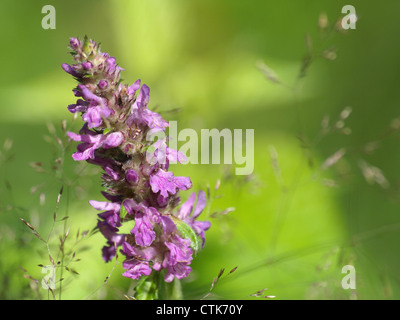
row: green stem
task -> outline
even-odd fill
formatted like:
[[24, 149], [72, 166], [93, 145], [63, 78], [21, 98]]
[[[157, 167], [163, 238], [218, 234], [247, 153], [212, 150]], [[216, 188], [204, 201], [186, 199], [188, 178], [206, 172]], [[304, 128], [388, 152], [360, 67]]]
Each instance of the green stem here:
[[183, 298], [182, 289], [181, 285], [180, 280], [176, 279], [170, 283], [166, 283], [164, 280], [163, 273], [157, 272], [153, 272], [151, 275], [142, 277], [139, 281], [135, 288], [135, 298], [139, 300], [182, 300]]
[[159, 295], [159, 274], [158, 272], [154, 272], [148, 276], [142, 276], [138, 282], [138, 283], [135, 288], [135, 298], [139, 300], [157, 300]]
[[167, 283], [162, 280], [161, 283], [159, 298], [161, 300], [182, 300], [183, 298], [182, 288], [180, 280], [175, 278], [171, 283]]

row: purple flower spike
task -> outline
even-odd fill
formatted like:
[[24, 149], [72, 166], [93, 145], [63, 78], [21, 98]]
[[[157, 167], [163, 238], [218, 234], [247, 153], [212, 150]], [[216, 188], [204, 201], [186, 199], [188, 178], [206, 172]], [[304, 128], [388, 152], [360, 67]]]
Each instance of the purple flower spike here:
[[[206, 195], [202, 190], [198, 193], [197, 204], [195, 192], [176, 211], [180, 201], [179, 193], [193, 187], [189, 177], [174, 176], [173, 171], [169, 171], [169, 163], [182, 163], [187, 160], [183, 154], [168, 147], [166, 140], [159, 140], [154, 144], [146, 140], [146, 135], [149, 131], [164, 132], [168, 124], [161, 115], [148, 109], [150, 98], [150, 88], [139, 79], [129, 86], [121, 83], [120, 73], [123, 69], [117, 65], [116, 59], [108, 54], [101, 52], [98, 44], [86, 37], [83, 42], [76, 38], [70, 38], [70, 45], [76, 65], [63, 64], [62, 68], [79, 82], [73, 92], [76, 97], [80, 97], [75, 103], [68, 106], [70, 113], [81, 113], [84, 124], [79, 133], [67, 132], [71, 140], [79, 142], [76, 152], [72, 156], [75, 161], [84, 161], [102, 168], [103, 185], [107, 190], [102, 192], [106, 201], [89, 200], [90, 205], [99, 212], [97, 226], [105, 241], [102, 251], [103, 259], [107, 262], [117, 255], [118, 249], [125, 256], [123, 276], [136, 280], [156, 272], [163, 272], [165, 282], [171, 282], [175, 279], [181, 279], [189, 275], [194, 252], [193, 239], [182, 227], [186, 222], [205, 243], [205, 231], [211, 227], [209, 222], [196, 220], [206, 206]], [[126, 225], [130, 226], [130, 231], [125, 234], [120, 233], [120, 228]]]

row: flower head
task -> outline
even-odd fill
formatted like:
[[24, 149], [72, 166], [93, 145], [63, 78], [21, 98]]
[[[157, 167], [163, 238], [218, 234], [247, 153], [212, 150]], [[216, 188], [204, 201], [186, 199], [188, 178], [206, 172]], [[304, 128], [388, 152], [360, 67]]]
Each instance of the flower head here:
[[[146, 151], [150, 146], [145, 135], [151, 131], [164, 131], [168, 124], [159, 114], [148, 109], [150, 98], [150, 88], [139, 80], [130, 85], [121, 84], [120, 73], [123, 69], [118, 66], [115, 58], [101, 51], [97, 43], [86, 37], [82, 40], [71, 37], [70, 44], [75, 64], [63, 64], [62, 68], [80, 83], [73, 90], [75, 96], [79, 98], [76, 103], [68, 106], [68, 110], [73, 113], [81, 113], [84, 124], [79, 133], [67, 132], [70, 139], [79, 142], [77, 150], [72, 156], [75, 161], [84, 161], [102, 167], [104, 171], [102, 178], [105, 189], [103, 195], [108, 201], [88, 201], [93, 208], [102, 212], [98, 214], [98, 228], [106, 240], [106, 244], [102, 250], [104, 260], [109, 261], [115, 256], [119, 247], [126, 258], [123, 264], [125, 277], [137, 279], [155, 272], [165, 271], [164, 280], [170, 283], [174, 278], [182, 279], [190, 273], [194, 250], [192, 240], [178, 227], [182, 224], [191, 228], [193, 234], [201, 238], [204, 247], [205, 232], [210, 226], [210, 222], [201, 222], [196, 220], [205, 207], [206, 199], [205, 192], [199, 191], [197, 204], [194, 210], [195, 193], [176, 211], [180, 200], [178, 192], [190, 189], [192, 185], [190, 178], [176, 176], [169, 170], [169, 161], [185, 162], [185, 155], [167, 147], [165, 140], [159, 140], [153, 145], [154, 151], [150, 158]], [[124, 223], [132, 226], [129, 234], [120, 234], [119, 229]]]

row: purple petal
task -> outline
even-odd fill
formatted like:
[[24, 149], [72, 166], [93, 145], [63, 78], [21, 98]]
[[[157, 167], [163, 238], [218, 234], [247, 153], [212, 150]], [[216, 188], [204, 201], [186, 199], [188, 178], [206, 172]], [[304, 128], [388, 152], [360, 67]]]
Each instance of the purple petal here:
[[102, 136], [97, 133], [89, 129], [87, 123], [85, 123], [82, 127], [79, 132], [81, 134], [83, 134], [91, 136]]
[[208, 221], [195, 221], [192, 225], [193, 230], [197, 233], [199, 234], [204, 231], [206, 231], [211, 227], [211, 223]]
[[168, 257], [167, 257], [169, 265], [171, 265], [175, 264], [179, 262], [190, 262], [192, 259], [192, 251], [189, 246], [190, 246], [190, 240], [186, 239], [183, 239], [175, 235], [173, 238], [173, 242], [165, 242], [165, 244], [169, 250]]
[[68, 73], [77, 78], [80, 78], [81, 76], [80, 74], [75, 71], [73, 67], [65, 63], [63, 63], [62, 66], [63, 70]]
[[112, 195], [106, 192], [103, 191], [101, 192], [104, 197], [108, 200], [112, 202], [117, 202], [121, 200], [120, 197], [121, 196], [118, 196]]
[[81, 42], [79, 41], [80, 40], [74, 37], [71, 37], [70, 40], [70, 47], [75, 50], [81, 45]]
[[102, 124], [102, 120], [99, 109], [95, 107], [91, 107], [93, 108], [88, 108], [87, 112], [82, 116], [82, 119], [88, 123], [88, 126], [89, 128], [98, 127]]
[[132, 259], [127, 261], [128, 262], [124, 262], [123, 267], [125, 268], [129, 268], [125, 273], [124, 271], [123, 276], [126, 277], [133, 279], [138, 279], [143, 275], [150, 275], [152, 271], [152, 270], [148, 264], [148, 262], [143, 262]]
[[147, 215], [152, 222], [156, 223], [160, 223], [160, 220], [161, 216], [159, 212], [153, 207], [149, 207], [147, 210]]
[[110, 57], [106, 59], [106, 65], [107, 63], [106, 72], [110, 74], [111, 74], [115, 71], [116, 67], [116, 59], [114, 57]]
[[153, 259], [158, 253], [157, 249], [153, 247], [141, 248], [136, 247], [138, 246], [132, 247], [129, 243], [125, 242], [122, 244], [123, 248], [123, 253], [128, 257], [137, 257], [141, 259], [149, 261]]
[[82, 97], [87, 101], [93, 101], [97, 103], [98, 104], [103, 104], [103, 99], [100, 97], [96, 95], [84, 85], [83, 84], [79, 84], [78, 87], [82, 94]]
[[107, 262], [111, 261], [114, 256], [116, 255], [116, 249], [114, 244], [110, 242], [108, 242], [108, 246], [104, 246], [102, 249], [102, 256], [105, 262]]
[[77, 134], [73, 132], [68, 132], [67, 134], [72, 140], [80, 142], [84, 142], [93, 144], [98, 142], [102, 139], [102, 135], [100, 134], [96, 135], [92, 135], [82, 134], [84, 135]]
[[155, 193], [160, 192], [161, 196], [167, 197], [169, 192], [174, 195], [176, 191], [176, 188], [173, 177], [173, 173], [171, 172], [167, 172], [163, 170], [160, 169], [154, 174], [150, 176], [150, 184], [153, 192]]
[[98, 217], [99, 217], [105, 221], [108, 224], [113, 227], [117, 228], [121, 226], [121, 223], [120, 212], [112, 211], [106, 211], [99, 214], [98, 213]]
[[181, 206], [179, 210], [179, 215], [178, 217], [182, 220], [184, 220], [189, 217], [190, 213], [192, 212], [194, 203], [196, 198], [196, 194], [197, 193], [193, 192], [186, 202], [184, 202]]
[[131, 96], [133, 96], [138, 89], [140, 88], [140, 84], [141, 80], [139, 78], [137, 81], [128, 88], [128, 94]]
[[163, 207], [167, 205], [168, 203], [168, 197], [165, 197], [159, 194], [157, 197], [157, 202], [160, 207]]
[[195, 219], [197, 218], [204, 209], [206, 205], [207, 200], [206, 195], [204, 191], [200, 190], [198, 194], [198, 198], [196, 206], [193, 212], [192, 218]]
[[151, 245], [151, 244], [155, 238], [155, 233], [153, 230], [153, 226], [150, 221], [148, 217], [145, 215], [136, 214], [135, 217], [135, 225], [131, 232], [131, 233], [135, 235], [135, 239], [137, 244], [141, 246], [147, 246]]
[[175, 177], [175, 183], [178, 189], [179, 189], [184, 191], [190, 189], [192, 187], [192, 183], [189, 177]]
[[105, 80], [100, 80], [98, 84], [98, 87], [102, 90], [106, 89], [108, 86], [108, 82]]
[[139, 110], [141, 110], [145, 109], [149, 101], [150, 97], [149, 98], [150, 88], [145, 84], [142, 85], [140, 92], [136, 101], [135, 104]]
[[93, 66], [93, 65], [92, 63], [88, 61], [89, 62], [83, 62], [82, 64], [82, 68], [86, 70], [90, 70]]
[[88, 107], [86, 112], [83, 116], [82, 119], [87, 122], [88, 122], [88, 128], [98, 127], [102, 124], [102, 120], [101, 116], [105, 117], [106, 118], [111, 115], [111, 111], [109, 108], [102, 105], [99, 105], [95, 106]]
[[196, 234], [200, 236], [202, 240], [202, 246], [204, 249], [205, 241], [205, 231], [206, 231], [211, 227], [211, 223], [208, 221], [195, 221], [191, 226], [196, 233]]
[[97, 210], [101, 210], [108, 211], [110, 210], [115, 211], [120, 211], [120, 204], [116, 203], [105, 202], [93, 200], [90, 200], [89, 202], [91, 206]]
[[115, 181], [121, 180], [120, 179], [120, 177], [117, 171], [115, 171], [112, 167], [108, 166], [104, 167], [104, 169], [108, 176]]
[[133, 199], [128, 198], [123, 201], [123, 205], [129, 214], [134, 214], [136, 210], [137, 204]]
[[103, 143], [102, 142], [102, 147], [106, 149], [111, 148], [117, 147], [118, 146], [123, 142], [124, 138], [122, 133], [120, 132], [114, 132], [108, 135], [107, 135]]
[[98, 221], [98, 227], [100, 231], [106, 239], [115, 244], [119, 246], [120, 245], [122, 244], [126, 236], [123, 234], [117, 234], [118, 230], [118, 229], [108, 224], [107, 222], [103, 221]]
[[130, 169], [126, 171], [125, 177], [126, 181], [130, 184], [137, 184], [139, 180], [139, 177], [137, 172], [133, 169]]
[[75, 161], [81, 161], [89, 159], [93, 159], [94, 157], [95, 146], [92, 144], [84, 143], [82, 143], [78, 145], [77, 148], [78, 151], [73, 154], [72, 156]]
[[172, 172], [168, 172], [161, 169], [159, 169], [156, 173], [150, 176], [150, 184], [153, 192], [155, 193], [159, 192], [163, 197], [167, 197], [169, 193], [170, 194], [175, 194], [179, 190], [185, 190], [189, 189], [192, 185], [190, 179], [186, 177], [174, 177]]
[[171, 234], [177, 230], [176, 226], [172, 220], [169, 217], [165, 216], [161, 216], [161, 221], [163, 228], [164, 232], [168, 235]]
[[169, 266], [166, 273], [164, 277], [165, 282], [169, 283], [173, 281], [174, 277], [178, 278], [176, 279], [181, 279], [187, 277], [192, 270], [189, 266], [183, 263], [179, 263], [172, 266]]
[[169, 126], [169, 123], [162, 118], [159, 114], [151, 111], [147, 109], [139, 109], [135, 104], [137, 103], [135, 103], [132, 108], [132, 113], [127, 120], [127, 124], [130, 126], [134, 123], [137, 125], [146, 125], [151, 129], [161, 129], [165, 128]]
[[72, 113], [81, 112], [86, 112], [86, 111], [88, 107], [88, 103], [80, 99], [78, 99], [76, 104], [72, 104], [68, 106], [68, 110]]
[[142, 113], [141, 117], [143, 120], [149, 127], [150, 128], [154, 129], [155, 128], [165, 128], [169, 126], [169, 123], [166, 121], [157, 113], [147, 109], [144, 109], [143, 113]]
[[185, 155], [181, 152], [170, 148], [167, 148], [167, 156], [169, 161], [173, 163], [174, 163], [178, 162], [182, 164], [183, 163], [187, 161], [187, 159]]
[[123, 253], [127, 256], [131, 256], [129, 257], [135, 256], [137, 255], [136, 251], [129, 243], [125, 242], [124, 241], [122, 245], [123, 249], [122, 248]]

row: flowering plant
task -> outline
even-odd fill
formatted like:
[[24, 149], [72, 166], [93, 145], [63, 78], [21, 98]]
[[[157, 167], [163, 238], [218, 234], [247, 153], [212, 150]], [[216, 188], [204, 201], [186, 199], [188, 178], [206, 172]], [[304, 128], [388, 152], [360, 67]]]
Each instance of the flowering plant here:
[[[73, 91], [78, 100], [67, 107], [71, 113], [81, 113], [84, 124], [79, 133], [67, 132], [72, 140], [80, 142], [72, 158], [77, 161], [84, 161], [102, 167], [104, 171], [102, 177], [104, 190], [102, 193], [107, 201], [90, 200], [90, 205], [100, 212], [97, 227], [107, 241], [102, 250], [103, 258], [108, 263], [116, 254], [119, 249], [125, 257], [123, 276], [134, 279], [145, 279], [154, 283], [161, 280], [160, 274], [166, 283], [187, 277], [191, 270], [190, 266], [193, 256], [205, 245], [205, 231], [210, 228], [210, 222], [196, 220], [206, 205], [206, 194], [202, 191], [198, 192], [196, 205], [196, 193], [192, 193], [186, 202], [180, 205], [179, 190], [189, 190], [192, 186], [191, 178], [175, 176], [169, 169], [169, 163], [184, 162], [186, 157], [180, 152], [167, 147], [167, 138], [149, 141], [148, 136], [153, 133], [164, 132], [168, 124], [160, 115], [148, 109], [150, 88], [139, 80], [130, 85], [121, 84], [120, 73], [123, 69], [116, 64], [116, 59], [101, 51], [97, 43], [86, 37], [82, 40], [75, 38], [70, 38], [70, 46], [75, 64], [63, 64], [62, 68], [80, 83]], [[118, 233], [122, 224], [131, 224], [132, 228], [129, 234]], [[140, 293], [140, 287], [136, 291]]]

